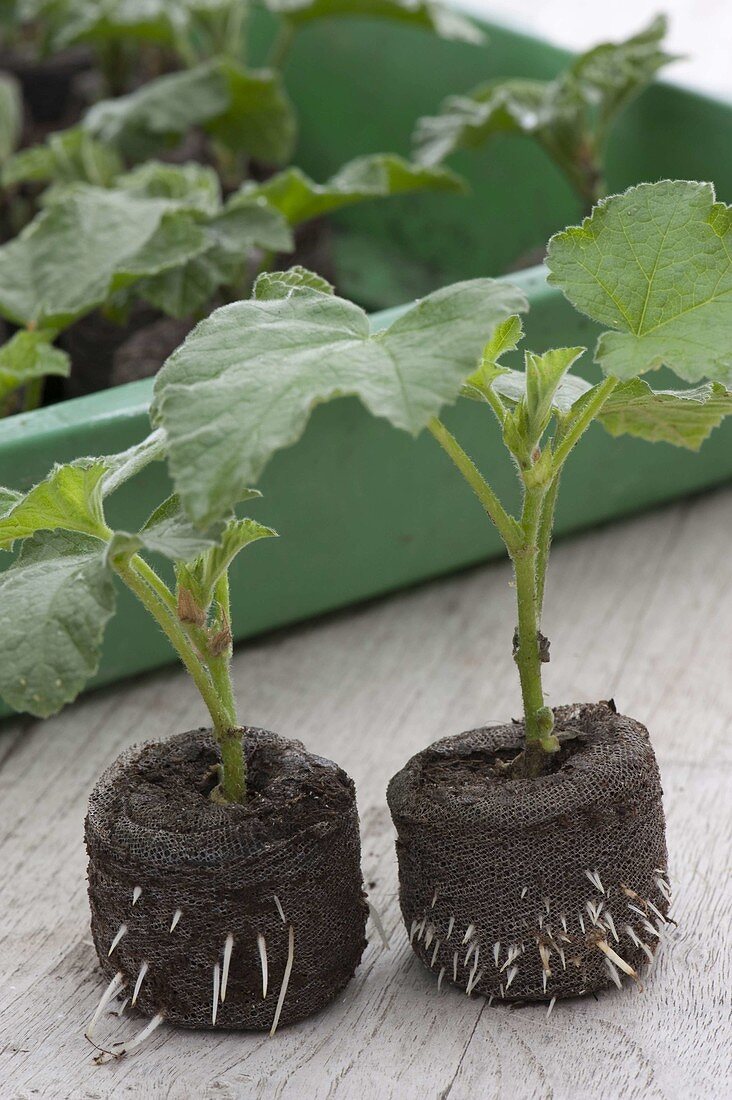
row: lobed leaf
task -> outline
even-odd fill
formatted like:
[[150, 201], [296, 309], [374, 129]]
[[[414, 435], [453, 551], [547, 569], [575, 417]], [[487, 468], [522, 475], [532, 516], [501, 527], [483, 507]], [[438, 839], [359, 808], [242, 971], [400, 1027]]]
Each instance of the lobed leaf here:
[[423, 28], [445, 38], [479, 44], [485, 41], [485, 36], [477, 25], [446, 5], [432, 0], [265, 0], [266, 6], [272, 11], [287, 18], [293, 24], [300, 25], [317, 19], [348, 16], [384, 19]]
[[420, 301], [383, 332], [371, 334], [367, 314], [356, 305], [317, 289], [302, 289], [286, 297], [258, 298], [222, 307], [200, 324], [164, 365], [156, 380], [153, 414], [164, 428], [168, 439], [169, 466], [185, 511], [202, 526], [228, 513], [244, 488], [256, 480], [274, 452], [299, 438], [315, 404], [338, 396], [357, 395], [371, 412], [416, 435], [459, 392], [464, 378], [471, 373], [487, 336], [496, 324], [527, 306], [522, 292], [507, 283], [479, 278], [442, 289]]
[[53, 201], [13, 240], [0, 248], [0, 313], [17, 324], [32, 324], [61, 328], [101, 303], [115, 290], [145, 276], [175, 266], [205, 248], [206, 241], [192, 214], [167, 200], [143, 198], [122, 192], [78, 185]]
[[72, 700], [98, 668], [105, 626], [115, 610], [115, 595], [112, 576], [105, 563], [105, 544], [90, 536], [62, 531], [36, 533], [24, 545], [18, 560], [0, 575], [0, 694], [15, 709], [29, 712], [38, 717], [47, 717]]
[[376, 154], [358, 158], [348, 163], [324, 184], [316, 183], [297, 167], [291, 167], [261, 183], [246, 183], [239, 193], [243, 198], [262, 197], [272, 206], [283, 214], [291, 224], [296, 225], [302, 222], [366, 200], [423, 190], [462, 191], [466, 188], [460, 177], [445, 169], [433, 169], [413, 164], [394, 154]]
[[263, 272], [258, 276], [253, 289], [253, 298], [261, 300], [266, 300], [278, 298], [286, 298], [294, 294], [314, 290], [329, 294], [334, 294], [334, 288], [327, 280], [299, 265], [295, 265], [284, 272]]
[[109, 542], [108, 557], [112, 560], [119, 555], [129, 557], [141, 550], [158, 553], [176, 562], [188, 562], [215, 545], [224, 533], [225, 525], [221, 520], [204, 532], [195, 528], [182, 510], [177, 495], [172, 493], [152, 514], [138, 533], [134, 534], [116, 532]]
[[35, 380], [49, 375], [68, 376], [70, 371], [70, 360], [68, 355], [60, 349], [53, 347], [50, 342], [52, 335], [39, 330], [20, 330], [8, 342], [0, 347], [0, 401], [4, 400], [8, 395]]
[[461, 391], [461, 396], [480, 401], [487, 400], [487, 391], [492, 387], [495, 380], [501, 375], [511, 373], [500, 362], [504, 355], [516, 350], [524, 335], [521, 321], [518, 316], [512, 316], [497, 325], [491, 337], [484, 347], [478, 368], [474, 373], [467, 378]]
[[[216, 583], [229, 567], [238, 553], [248, 545], [263, 538], [277, 536], [277, 532], [249, 518], [229, 520], [219, 542], [201, 554], [190, 564], [177, 566], [176, 573], [179, 586], [189, 590], [199, 608], [207, 611], [213, 599]], [[260, 496], [254, 491], [250, 491], [252, 496]]]
[[419, 119], [414, 136], [419, 161], [435, 165], [460, 148], [475, 148], [499, 132], [535, 136], [560, 163], [580, 169], [589, 145], [596, 156], [601, 152], [611, 123], [620, 111], [647, 86], [660, 68], [674, 59], [659, 47], [667, 29], [664, 17], [657, 17], [639, 34], [619, 43], [604, 43], [580, 55], [567, 70], [551, 81], [539, 81], [520, 78], [491, 82], [478, 87], [468, 94], [447, 97], [438, 116]]
[[709, 383], [686, 390], [653, 390], [644, 379], [636, 378], [619, 384], [602, 407], [599, 420], [609, 433], [614, 436], [629, 434], [652, 442], [661, 441], [697, 451], [715, 428], [732, 412], [732, 394], [720, 383]]
[[81, 127], [76, 127], [50, 134], [44, 143], [20, 150], [4, 164], [0, 178], [6, 187], [28, 182], [63, 184], [82, 182], [104, 187], [109, 187], [123, 169], [122, 160], [113, 148], [97, 140]]
[[732, 378], [732, 345], [729, 338], [732, 327], [732, 220], [729, 207], [716, 202], [712, 184], [666, 181], [634, 187], [622, 194], [600, 202], [581, 226], [567, 229], [550, 239], [548, 251], [549, 282], [559, 287], [575, 308], [614, 330], [600, 336], [594, 357], [605, 373], [626, 380], [666, 364], [683, 380], [694, 383], [706, 378], [728, 384]]

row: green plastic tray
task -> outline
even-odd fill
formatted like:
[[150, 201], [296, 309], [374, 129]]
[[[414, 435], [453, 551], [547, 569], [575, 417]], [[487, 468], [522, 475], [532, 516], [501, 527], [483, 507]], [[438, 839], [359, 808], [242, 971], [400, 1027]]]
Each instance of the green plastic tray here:
[[[283, 538], [255, 545], [243, 554], [232, 571], [233, 619], [239, 640], [499, 555], [501, 545], [473, 498], [430, 437], [415, 441], [367, 415], [356, 401], [348, 398], [317, 409], [301, 442], [276, 456], [260, 483], [264, 496], [251, 513], [279, 530]], [[487, 151], [454, 160], [473, 186], [470, 198], [437, 195], [388, 201], [350, 211], [337, 219], [336, 253], [342, 290], [369, 308], [397, 307], [373, 318], [381, 326], [410, 298], [464, 277], [501, 274], [513, 260], [580, 216], [577, 204], [558, 172], [530, 142], [509, 138], [496, 140]], [[487, 26], [490, 44], [480, 47], [442, 41], [418, 31], [371, 22], [343, 20], [309, 28], [297, 42], [285, 75], [302, 117], [298, 164], [321, 179], [353, 155], [382, 149], [406, 153], [415, 118], [434, 111], [443, 96], [497, 75], [551, 76], [567, 62], [567, 53], [501, 26]], [[722, 483], [732, 476], [732, 424], [715, 432], [698, 455], [630, 439], [613, 440], [595, 426], [566, 470], [557, 521], [560, 535]], [[659, 83], [628, 111], [615, 135], [609, 155], [608, 186], [613, 192], [639, 181], [668, 177], [713, 180], [720, 197], [729, 200], [732, 187], [731, 105]], [[145, 435], [151, 384], [144, 381], [6, 420], [0, 424], [0, 483], [24, 489], [43, 477], [53, 462], [123, 449]], [[94, 684], [108, 682], [171, 661], [166, 641], [128, 595], [122, 592], [119, 612], [108, 629], [102, 666]], [[555, 344], [593, 346], [597, 330], [546, 285], [543, 267], [510, 276], [529, 296], [528, 345], [539, 351]], [[515, 499], [514, 474], [482, 408], [465, 401], [445, 415], [509, 503]], [[142, 521], [170, 489], [159, 463], [114, 497], [112, 521], [127, 529]]]

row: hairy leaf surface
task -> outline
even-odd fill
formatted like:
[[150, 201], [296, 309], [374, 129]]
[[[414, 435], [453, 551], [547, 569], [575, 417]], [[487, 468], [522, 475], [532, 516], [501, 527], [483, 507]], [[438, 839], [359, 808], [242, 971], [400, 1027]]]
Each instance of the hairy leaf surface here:
[[35, 535], [24, 544], [19, 559], [0, 575], [0, 694], [13, 708], [46, 718], [74, 699], [98, 667], [105, 627], [115, 608], [115, 595], [112, 576], [105, 563], [105, 545], [95, 538], [63, 531], [45, 532]]
[[367, 314], [357, 306], [331, 294], [309, 288], [282, 298], [255, 299], [224, 306], [199, 325], [166, 363], [156, 381], [154, 414], [166, 430], [173, 481], [189, 516], [202, 525], [222, 516], [236, 503], [242, 490], [255, 481], [274, 452], [300, 438], [314, 405], [337, 396], [357, 395], [371, 412], [390, 421], [394, 426], [416, 434], [443, 405], [455, 399], [466, 376], [470, 374], [493, 327], [510, 315], [527, 308], [523, 294], [509, 284], [488, 279], [479, 279], [444, 288], [420, 301], [383, 332], [371, 335]]
[[644, 379], [636, 378], [620, 384], [613, 392], [603, 406], [599, 420], [612, 436], [628, 434], [653, 442], [661, 441], [696, 451], [722, 421], [732, 413], [732, 394], [720, 383], [709, 383], [685, 390], [653, 390]]
[[600, 203], [582, 225], [564, 230], [550, 240], [547, 259], [550, 283], [559, 287], [577, 309], [614, 330], [601, 335], [594, 357], [605, 373], [625, 380], [665, 365], [686, 381], [694, 383], [706, 378], [728, 384], [732, 381], [732, 217], [729, 207], [716, 202], [712, 184], [665, 181], [653, 184], [643, 184]]
[[459, 177], [445, 169], [432, 169], [413, 164], [394, 154], [377, 154], [358, 158], [348, 163], [324, 184], [316, 183], [297, 167], [291, 167], [261, 183], [244, 185], [240, 193], [243, 197], [262, 196], [294, 225], [302, 222], [366, 200], [422, 190], [436, 190], [456, 192], [464, 190], [464, 185]]
[[66, 353], [50, 344], [48, 335], [38, 330], [32, 331], [20, 330], [8, 342], [0, 347], [0, 400], [20, 388], [37, 379], [49, 375], [68, 376], [70, 369], [70, 359]]
[[0, 549], [10, 549], [16, 539], [26, 539], [37, 531], [60, 529], [99, 536], [105, 527], [102, 511], [101, 480], [107, 468], [103, 459], [83, 458], [66, 465], [55, 465], [46, 478], [18, 500], [0, 519]]
[[484, 34], [475, 24], [446, 5], [432, 0], [264, 0], [271, 11], [284, 16], [292, 23], [301, 24], [320, 18], [351, 16], [386, 19], [419, 27], [433, 32], [442, 37], [479, 44], [485, 40]]

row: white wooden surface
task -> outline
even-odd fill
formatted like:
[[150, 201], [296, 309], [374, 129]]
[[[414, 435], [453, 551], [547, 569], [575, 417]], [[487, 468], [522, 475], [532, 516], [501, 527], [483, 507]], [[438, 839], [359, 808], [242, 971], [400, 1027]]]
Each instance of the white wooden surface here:
[[[664, 781], [678, 931], [666, 945], [643, 994], [628, 988], [593, 1000], [558, 1005], [549, 1020], [539, 1006], [511, 1011], [448, 989], [438, 997], [433, 977], [411, 956], [398, 914], [393, 832], [383, 796], [387, 780], [409, 755], [438, 736], [517, 713], [520, 704], [509, 648], [514, 617], [507, 564], [489, 566], [281, 635], [237, 652], [234, 676], [244, 719], [304, 739], [312, 749], [337, 759], [356, 778], [362, 822], [365, 875], [393, 942], [385, 952], [374, 934], [354, 982], [328, 1011], [270, 1039], [251, 1034], [202, 1034], [161, 1028], [142, 1052], [100, 1069], [81, 1034], [102, 990], [87, 926], [82, 829], [85, 798], [98, 773], [126, 745], [204, 722], [202, 707], [183, 673], [172, 671], [87, 698], [52, 721], [14, 723], [0, 731], [0, 1098], [258, 1098], [296, 1100], [446, 1100], [517, 1098], [721, 1098], [729, 1095], [730, 990], [729, 799], [732, 641], [732, 489], [705, 496], [556, 546], [546, 618], [554, 658], [546, 673], [552, 703], [615, 697], [621, 709], [643, 720], [652, 731]], [[125, 1035], [138, 1026], [123, 1020]]]

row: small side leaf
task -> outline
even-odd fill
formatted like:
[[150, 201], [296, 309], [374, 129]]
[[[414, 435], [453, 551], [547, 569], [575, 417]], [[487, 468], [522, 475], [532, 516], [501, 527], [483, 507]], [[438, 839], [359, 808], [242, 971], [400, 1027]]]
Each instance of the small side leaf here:
[[515, 350], [523, 337], [523, 328], [519, 316], [512, 316], [497, 325], [490, 339], [484, 347], [478, 369], [467, 379], [460, 394], [474, 400], [485, 401], [487, 391], [499, 376], [508, 372], [507, 368], [503, 367], [500, 362], [503, 356]]
[[548, 251], [549, 283], [558, 286], [577, 309], [614, 330], [601, 335], [594, 356], [606, 374], [625, 380], [666, 365], [685, 381], [696, 383], [706, 378], [730, 385], [732, 374], [732, 210], [716, 201], [712, 184], [664, 181], [637, 186], [599, 203], [581, 225], [567, 229], [550, 239]]
[[57, 531], [38, 533], [25, 543], [18, 560], [0, 575], [0, 695], [14, 708], [41, 717], [49, 716], [74, 699], [98, 667], [105, 627], [115, 608], [115, 592], [111, 573], [105, 564], [104, 543], [88, 536]]
[[0, 520], [0, 549], [10, 549], [16, 540], [28, 538], [38, 531], [53, 531], [59, 529], [106, 538], [106, 529], [102, 506], [101, 481], [106, 471], [104, 460], [83, 458], [66, 465], [56, 465], [44, 480], [18, 499]]
[[188, 565], [183, 564], [175, 568], [179, 587], [187, 588], [198, 607], [204, 610], [208, 609], [213, 599], [216, 583], [240, 551], [255, 541], [268, 537], [277, 537], [277, 532], [249, 518], [232, 520], [227, 524], [218, 544], [208, 549]]
[[328, 294], [334, 294], [334, 288], [327, 280], [299, 265], [295, 265], [285, 272], [263, 273], [259, 275], [254, 285], [253, 294], [253, 299], [266, 300], [288, 297], [295, 293], [313, 290]]
[[172, 494], [152, 514], [138, 533], [131, 535], [119, 532], [111, 539], [108, 554], [112, 560], [119, 554], [128, 557], [140, 550], [145, 550], [158, 553], [174, 561], [190, 561], [209, 548], [215, 546], [224, 531], [225, 525], [222, 520], [203, 532], [195, 528], [183, 512], [177, 494]]

